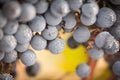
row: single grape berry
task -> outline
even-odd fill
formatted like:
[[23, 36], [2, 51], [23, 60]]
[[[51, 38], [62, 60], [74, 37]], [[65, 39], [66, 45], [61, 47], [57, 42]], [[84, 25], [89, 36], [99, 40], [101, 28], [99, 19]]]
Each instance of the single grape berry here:
[[[67, 15], [70, 11], [68, 3], [64, 0], [53, 0], [53, 1], [50, 7], [50, 10], [53, 15], [57, 17], [62, 17]], [[59, 3], [59, 4], [58, 5], [58, 3]]]
[[17, 45], [15, 49], [16, 51], [21, 52], [26, 52], [24, 51], [28, 50], [30, 43], [28, 42], [23, 44], [17, 43]]
[[5, 16], [9, 19], [15, 19], [20, 16], [22, 10], [21, 9], [21, 4], [20, 6], [19, 2], [15, 1], [11, 1], [13, 0], [6, 2], [3, 7], [3, 12]]
[[72, 12], [68, 14], [64, 17], [63, 18], [64, 24], [63, 28], [66, 29], [73, 29], [75, 26], [77, 22], [75, 18], [74, 12], [73, 14]]
[[11, 35], [16, 33], [18, 29], [19, 25], [18, 21], [16, 20], [11, 20], [9, 21], [8, 21], [6, 25], [5, 25], [3, 29], [5, 34], [10, 34]]
[[3, 57], [3, 62], [7, 63], [11, 63], [15, 61], [16, 61], [17, 57], [17, 52], [14, 50], [13, 50], [9, 52], [6, 52], [4, 58]]
[[69, 5], [71, 10], [75, 11], [79, 9], [80, 9], [83, 4], [83, 0], [65, 0], [67, 1]]
[[116, 61], [113, 65], [112, 68], [113, 72], [117, 75], [120, 76], [120, 67], [119, 69], [120, 65], [120, 61]]
[[44, 39], [48, 40], [52, 40], [56, 38], [58, 34], [58, 30], [57, 29], [55, 26], [47, 26], [47, 28], [46, 29], [42, 31], [42, 35]]
[[78, 29], [75, 30], [73, 34], [73, 37], [75, 41], [79, 43], [83, 43], [87, 41], [90, 37], [90, 32], [87, 27], [83, 26], [79, 26]]
[[113, 40], [113, 44], [110, 48], [106, 49], [105, 50], [106, 54], [112, 55], [118, 52], [119, 50], [119, 42], [117, 40]]
[[51, 13], [50, 11], [47, 11], [44, 16], [47, 24], [52, 25], [57, 25], [62, 21], [62, 17], [56, 17], [52, 14]]
[[52, 52], [54, 54], [58, 54], [62, 52], [63, 52], [63, 51], [65, 47], [64, 41], [62, 39], [58, 38], [55, 39], [49, 42], [48, 47], [48, 51], [49, 49], [51, 53]]
[[82, 23], [83, 24], [87, 26], [93, 25], [96, 21], [96, 16], [88, 17], [87, 17], [82, 14], [81, 13], [80, 19]]
[[30, 76], [36, 76], [40, 69], [40, 67], [39, 63], [36, 62], [34, 65], [26, 67], [26, 73]]
[[99, 11], [99, 7], [97, 3], [93, 1], [83, 4], [81, 10], [83, 15], [90, 18], [91, 17], [96, 16], [97, 15]]
[[113, 25], [110, 29], [110, 33], [118, 40], [120, 39], [120, 25], [118, 24]]
[[87, 77], [90, 73], [91, 71], [90, 67], [85, 63], [83, 63], [79, 65], [78, 66], [76, 70], [77, 75], [83, 78]]
[[102, 48], [104, 46], [105, 42], [107, 36], [111, 34], [108, 33], [110, 32], [104, 31], [100, 33], [96, 36], [95, 40], [95, 44], [98, 48]]
[[72, 38], [74, 37], [70, 37], [67, 41], [68, 46], [73, 49], [78, 47], [78, 46], [81, 44], [77, 42]]
[[14, 36], [12, 35], [4, 35], [4, 36], [0, 41], [0, 50], [4, 52], [9, 52], [15, 49], [15, 48], [17, 44], [17, 42]]
[[19, 21], [24, 23], [32, 20], [32, 18], [33, 20], [36, 15], [36, 10], [34, 6], [32, 4], [28, 3], [23, 3], [21, 6], [22, 10], [21, 14], [19, 18]]
[[35, 6], [37, 13], [38, 14], [42, 14], [46, 12], [48, 10], [49, 4], [47, 1], [48, 0], [38, 0], [40, 1], [36, 3]]
[[30, 66], [35, 64], [36, 60], [36, 55], [33, 51], [28, 49], [27, 51], [23, 52], [20, 58], [23, 64], [27, 66]]
[[116, 16], [115, 12], [110, 8], [104, 7], [102, 8], [101, 8], [98, 14], [96, 24], [98, 27], [105, 28], [110, 28], [116, 21]]
[[36, 50], [42, 50], [46, 48], [47, 44], [47, 42], [42, 36], [38, 35], [34, 35], [32, 38], [31, 42], [30, 42], [32, 47]]
[[14, 35], [18, 43], [22, 44], [26, 43], [30, 41], [32, 37], [32, 32], [28, 25], [24, 24], [20, 24], [20, 25], [17, 32], [14, 34], [16, 35]]
[[37, 16], [32, 20], [29, 22], [29, 27], [30, 27], [32, 31], [36, 32], [40, 32], [44, 30], [46, 26], [46, 22], [43, 16], [42, 15], [38, 15], [40, 16]]
[[89, 49], [89, 51], [88, 52], [90, 57], [95, 60], [100, 59], [102, 56], [103, 58], [104, 52], [103, 50], [98, 48], [95, 46], [93, 48]]

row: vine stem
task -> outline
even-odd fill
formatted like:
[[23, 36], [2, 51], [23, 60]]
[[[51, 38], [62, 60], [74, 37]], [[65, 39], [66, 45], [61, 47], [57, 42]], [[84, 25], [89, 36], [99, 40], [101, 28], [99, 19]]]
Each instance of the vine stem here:
[[94, 60], [89, 57], [88, 65], [90, 66], [91, 70], [91, 72], [87, 78], [83, 78], [82, 80], [93, 80], [94, 72], [96, 65], [98, 60]]

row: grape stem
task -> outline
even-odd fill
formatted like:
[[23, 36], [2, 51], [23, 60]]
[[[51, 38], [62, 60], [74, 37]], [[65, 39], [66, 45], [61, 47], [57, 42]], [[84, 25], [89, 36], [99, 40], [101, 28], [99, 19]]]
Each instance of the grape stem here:
[[83, 80], [93, 80], [94, 71], [98, 60], [94, 60], [89, 57], [88, 65], [91, 67], [91, 71], [90, 75], [86, 78], [81, 79]]

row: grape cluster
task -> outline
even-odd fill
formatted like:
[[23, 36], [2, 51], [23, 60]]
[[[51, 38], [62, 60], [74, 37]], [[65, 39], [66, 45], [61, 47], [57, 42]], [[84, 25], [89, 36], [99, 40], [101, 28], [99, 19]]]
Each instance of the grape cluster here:
[[[62, 30], [67, 33], [72, 32], [72, 36], [68, 39], [68, 46], [71, 48], [76, 48], [81, 44], [85, 45], [86, 46], [88, 50], [88, 54], [93, 60], [97, 60], [104, 56], [105, 55], [113, 55], [117, 54], [119, 50], [120, 28], [120, 9], [118, 8], [120, 4], [120, 2], [116, 0], [111, 0], [109, 1], [105, 0], [106, 4], [109, 3], [110, 5], [114, 5], [114, 7], [110, 7], [109, 5], [100, 5], [101, 1], [103, 0], [96, 1], [98, 0], [0, 0], [0, 59], [1, 63], [7, 64], [11, 64], [15, 63], [19, 58], [25, 66], [26, 64], [26, 71], [29, 76], [33, 76], [37, 74], [40, 68], [39, 64], [36, 61], [36, 56], [35, 52], [29, 49], [30, 44], [34, 50], [38, 50], [39, 51], [45, 49], [49, 50], [51, 53], [55, 54], [59, 54], [63, 52], [65, 47], [65, 44], [59, 33]], [[84, 78], [88, 76], [90, 74], [91, 70], [90, 65], [89, 67], [87, 63], [82, 63], [76, 68], [76, 72], [80, 77]], [[115, 74], [120, 76], [120, 68], [119, 70], [120, 62], [118, 61], [113, 64], [113, 71]], [[4, 76], [9, 76], [9, 74], [3, 74], [2, 73], [3, 77], [0, 77], [1, 80]], [[11, 79], [8, 80], [12, 80], [12, 77]], [[7, 80], [9, 79], [4, 79]]]

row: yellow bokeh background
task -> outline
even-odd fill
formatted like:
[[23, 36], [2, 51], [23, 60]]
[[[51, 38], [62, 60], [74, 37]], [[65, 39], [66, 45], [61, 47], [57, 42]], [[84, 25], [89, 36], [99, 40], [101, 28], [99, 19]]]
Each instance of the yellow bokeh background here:
[[[78, 65], [84, 62], [87, 62], [88, 60], [88, 53], [87, 55], [86, 50], [84, 46], [80, 45], [78, 48], [74, 49], [69, 48], [69, 46], [67, 44], [67, 40], [71, 35], [71, 33], [66, 33], [60, 37], [65, 41], [66, 46], [64, 51], [60, 54], [56, 55], [53, 54], [49, 51], [48, 50], [36, 51], [33, 49], [35, 52], [37, 56], [37, 62], [40, 64], [41, 68], [37, 76], [33, 77], [28, 77], [25, 71], [25, 65], [22, 64], [20, 60], [18, 60], [17, 65], [17, 69], [18, 77], [17, 75], [16, 80], [80, 80], [80, 77], [77, 76], [75, 72], [75, 70], [77, 66]], [[95, 80], [107, 80], [107, 79], [111, 74], [111, 73], [108, 69], [108, 65], [104, 60], [103, 58], [97, 62], [100, 64], [97, 64], [97, 68], [95, 70], [95, 77], [94, 75]], [[102, 77], [103, 79], [98, 78], [102, 75], [103, 76], [105, 77]], [[103, 73], [105, 70], [106, 75]], [[32, 49], [31, 46], [30, 49]], [[103, 65], [105, 66], [102, 66]], [[97, 73], [99, 74], [96, 74]]]

